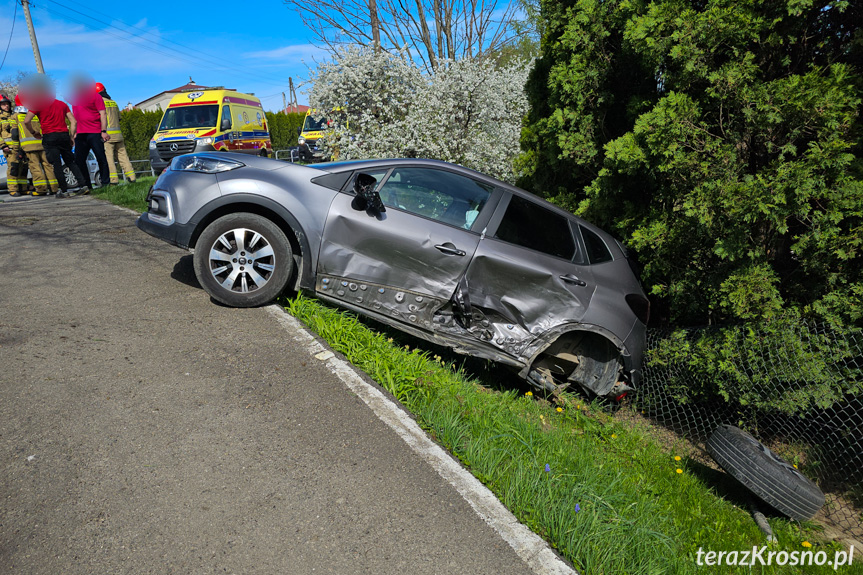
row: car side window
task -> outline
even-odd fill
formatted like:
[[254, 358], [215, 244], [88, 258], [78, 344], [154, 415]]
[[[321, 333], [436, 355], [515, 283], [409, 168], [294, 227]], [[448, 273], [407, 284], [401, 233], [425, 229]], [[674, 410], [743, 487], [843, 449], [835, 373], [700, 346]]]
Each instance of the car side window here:
[[405, 167], [394, 169], [391, 175], [378, 190], [383, 203], [387, 206], [464, 229], [470, 229], [479, 214], [491, 195], [494, 187], [448, 171], [424, 168]]
[[231, 129], [232, 127], [231, 115], [231, 111], [229, 106], [225, 105], [222, 111], [222, 115], [220, 123], [220, 128], [226, 126], [228, 127], [224, 129]]
[[580, 227], [581, 232], [590, 264], [596, 264], [614, 260], [605, 243], [597, 234], [583, 226]]
[[576, 247], [567, 218], [525, 198], [513, 195], [495, 235], [498, 239], [557, 257], [570, 260], [574, 257]]

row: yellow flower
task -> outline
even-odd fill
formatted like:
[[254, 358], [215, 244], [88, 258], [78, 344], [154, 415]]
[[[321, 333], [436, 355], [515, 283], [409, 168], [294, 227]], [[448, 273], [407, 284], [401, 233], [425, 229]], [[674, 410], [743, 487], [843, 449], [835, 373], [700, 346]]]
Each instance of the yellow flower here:
[[581, 410], [581, 405], [577, 405], [576, 408], [579, 410]]
[[556, 410], [558, 413], [562, 413], [563, 411], [564, 410], [560, 407], [557, 407]]
[[389, 343], [392, 343], [393, 341], [393, 337], [392, 339], [391, 337], [387, 339], [388, 344]]
[[677, 474], [682, 474], [683, 472], [683, 470], [679, 468], [677, 468], [676, 471]]
[[812, 545], [811, 543], [807, 541], [804, 541], [800, 544], [804, 547], [808, 548], [812, 547]]
[[617, 437], [616, 434], [612, 434], [611, 437], [613, 439]]
[[527, 391], [524, 395], [530, 397], [534, 395], [533, 394], [531, 391]]
[[675, 456], [674, 459], [676, 461], [681, 461], [681, 457], [679, 456]]
[[799, 469], [798, 468], [797, 464], [793, 464], [793, 466], [795, 469]]

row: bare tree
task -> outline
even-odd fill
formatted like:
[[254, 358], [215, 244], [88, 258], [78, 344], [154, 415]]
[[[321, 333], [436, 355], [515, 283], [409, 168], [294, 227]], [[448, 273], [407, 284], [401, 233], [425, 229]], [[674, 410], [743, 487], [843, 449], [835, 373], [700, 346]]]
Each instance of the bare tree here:
[[318, 0], [314, 3], [303, 0], [283, 0], [291, 7], [297, 10], [306, 25], [320, 41], [333, 51], [344, 45], [374, 46], [376, 52], [385, 51], [402, 54], [408, 59], [418, 62], [428, 71], [436, 70], [439, 62], [464, 58], [481, 58], [512, 42], [519, 34], [515, 16], [520, 8], [519, 0]]

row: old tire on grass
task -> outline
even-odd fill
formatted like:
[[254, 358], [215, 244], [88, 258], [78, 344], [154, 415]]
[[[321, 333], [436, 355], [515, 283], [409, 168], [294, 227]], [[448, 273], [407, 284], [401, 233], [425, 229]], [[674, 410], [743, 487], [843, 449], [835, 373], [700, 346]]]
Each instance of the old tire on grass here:
[[291, 276], [293, 267], [293, 256], [290, 243], [284, 232], [272, 221], [262, 216], [250, 213], [237, 213], [224, 216], [211, 223], [201, 234], [197, 242], [194, 257], [194, 266], [197, 279], [204, 289], [213, 299], [232, 307], [253, 307], [263, 305], [275, 299], [285, 288]]
[[804, 476], [792, 465], [777, 456], [769, 449], [743, 430], [730, 425], [721, 425], [713, 432], [706, 445], [708, 451], [720, 466], [747, 488], [778, 511], [793, 519], [802, 521], [812, 518], [825, 503], [824, 494], [814, 483]]

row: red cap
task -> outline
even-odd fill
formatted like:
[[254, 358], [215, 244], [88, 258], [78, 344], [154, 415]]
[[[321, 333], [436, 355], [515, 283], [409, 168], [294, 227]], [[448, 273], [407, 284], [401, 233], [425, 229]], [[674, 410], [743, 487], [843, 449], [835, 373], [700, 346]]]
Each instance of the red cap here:
[[103, 84], [97, 82], [95, 85], [95, 90], [98, 94], [99, 93], [106, 90]]
[[23, 105], [21, 103], [20, 95], [18, 95], [16, 94], [14, 101], [15, 106], [19, 106]]

